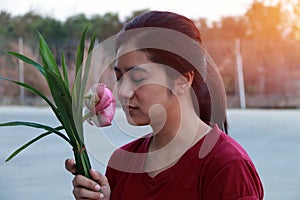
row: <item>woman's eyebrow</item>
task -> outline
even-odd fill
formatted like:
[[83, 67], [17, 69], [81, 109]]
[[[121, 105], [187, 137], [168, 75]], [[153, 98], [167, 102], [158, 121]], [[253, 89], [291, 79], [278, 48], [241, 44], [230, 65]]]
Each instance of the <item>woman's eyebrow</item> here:
[[[134, 70], [132, 71], [137, 71], [148, 72], [146, 69], [139, 66], [133, 66], [128, 68], [124, 71], [126, 72], [130, 71]], [[117, 71], [121, 72], [121, 70], [116, 66], [114, 66], [114, 70]]]

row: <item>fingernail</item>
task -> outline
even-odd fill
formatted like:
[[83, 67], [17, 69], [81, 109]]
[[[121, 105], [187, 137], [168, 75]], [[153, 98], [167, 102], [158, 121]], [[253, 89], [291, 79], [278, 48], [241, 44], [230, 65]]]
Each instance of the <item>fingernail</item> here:
[[100, 197], [101, 199], [104, 198], [104, 194], [100, 193]]
[[98, 185], [96, 185], [95, 188], [96, 191], [99, 191], [100, 190], [100, 186]]

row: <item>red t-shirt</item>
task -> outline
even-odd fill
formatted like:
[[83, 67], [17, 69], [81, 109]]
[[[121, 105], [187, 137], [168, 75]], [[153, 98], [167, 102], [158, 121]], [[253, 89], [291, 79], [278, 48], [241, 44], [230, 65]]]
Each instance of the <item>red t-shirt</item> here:
[[[256, 170], [251, 160], [244, 149], [238, 143], [215, 126], [207, 135], [186, 151], [176, 164], [161, 172], [153, 178], [146, 173], [141, 171], [144, 165], [144, 160], [143, 156], [134, 156], [139, 154], [132, 153], [147, 153], [150, 142], [152, 137], [146, 137], [138, 139], [126, 145], [115, 151], [111, 157], [107, 168], [106, 173], [111, 189], [111, 200], [180, 200], [184, 199], [189, 200], [233, 200], [237, 199], [250, 200], [263, 199], [263, 186]], [[133, 169], [140, 173], [134, 173]], [[124, 151], [133, 152], [129, 154]]]

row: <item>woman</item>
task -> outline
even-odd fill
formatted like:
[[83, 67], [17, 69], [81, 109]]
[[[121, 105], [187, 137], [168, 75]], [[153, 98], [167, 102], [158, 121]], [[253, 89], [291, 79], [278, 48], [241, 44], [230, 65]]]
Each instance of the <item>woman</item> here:
[[[76, 199], [109, 199], [113, 200], [128, 199], [203, 199], [207, 200], [216, 199], [263, 199], [263, 187], [257, 172], [251, 160], [243, 148], [235, 141], [227, 135], [227, 128], [225, 103], [222, 83], [212, 67], [207, 65], [207, 56], [201, 47], [200, 33], [192, 21], [183, 16], [169, 12], [151, 11], [138, 16], [125, 24], [116, 39], [116, 47], [117, 57], [114, 69], [117, 79], [117, 91], [120, 102], [130, 124], [139, 126], [148, 125], [152, 126], [153, 132], [126, 145], [115, 151], [109, 161], [105, 176], [91, 169], [92, 181], [80, 175], [75, 176], [73, 182], [74, 188], [73, 192]], [[66, 169], [73, 173], [77, 173], [73, 160], [69, 159], [66, 162]]]

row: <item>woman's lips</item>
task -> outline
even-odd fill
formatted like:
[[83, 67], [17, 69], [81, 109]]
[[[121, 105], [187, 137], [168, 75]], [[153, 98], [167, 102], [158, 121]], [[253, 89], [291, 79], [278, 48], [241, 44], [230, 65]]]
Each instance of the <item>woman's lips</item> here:
[[133, 112], [133, 111], [138, 109], [138, 107], [137, 106], [129, 105], [125, 105], [124, 107], [123, 105], [123, 109], [126, 113], [130, 113]]

